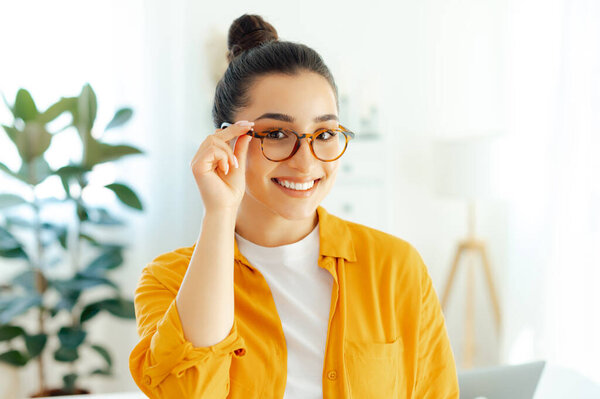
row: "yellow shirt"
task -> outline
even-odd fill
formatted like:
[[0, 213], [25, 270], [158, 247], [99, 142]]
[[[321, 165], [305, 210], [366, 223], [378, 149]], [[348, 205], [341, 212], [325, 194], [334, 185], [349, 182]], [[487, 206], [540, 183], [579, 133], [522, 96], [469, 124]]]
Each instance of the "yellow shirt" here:
[[[318, 265], [333, 275], [333, 286], [322, 377], [323, 398], [384, 399], [393, 398], [436, 399], [459, 398], [457, 374], [441, 308], [426, 267], [420, 255], [411, 244], [395, 236], [338, 218], [319, 206], [317, 210], [319, 219], [320, 253]], [[235, 315], [232, 329], [224, 340], [210, 347], [195, 347], [185, 338], [176, 305], [175, 298], [188, 266], [195, 246], [181, 248], [158, 256], [144, 268], [135, 292], [135, 307], [139, 341], [130, 354], [129, 365], [132, 376], [142, 391], [151, 398], [266, 398], [283, 398], [287, 376], [286, 363], [287, 355], [284, 334], [271, 292], [263, 275], [244, 258], [235, 242], [234, 263], [234, 299]]]

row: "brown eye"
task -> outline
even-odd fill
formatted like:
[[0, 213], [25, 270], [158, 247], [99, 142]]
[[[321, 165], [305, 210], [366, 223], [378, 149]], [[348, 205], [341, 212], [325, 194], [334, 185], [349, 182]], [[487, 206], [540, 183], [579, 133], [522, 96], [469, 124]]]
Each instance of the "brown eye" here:
[[316, 139], [318, 140], [327, 141], [335, 139], [339, 133], [336, 131], [332, 130], [328, 130], [319, 134]]
[[282, 129], [272, 129], [274, 130], [269, 130], [266, 135], [265, 138], [271, 140], [282, 140], [288, 138], [289, 138], [290, 133], [289, 133]]

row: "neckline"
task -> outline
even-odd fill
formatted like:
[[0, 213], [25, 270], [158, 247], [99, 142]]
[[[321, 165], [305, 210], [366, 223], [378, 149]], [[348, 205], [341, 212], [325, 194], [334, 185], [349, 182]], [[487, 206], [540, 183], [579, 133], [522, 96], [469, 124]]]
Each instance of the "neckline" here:
[[307, 236], [296, 242], [289, 244], [273, 247], [267, 247], [259, 245], [244, 238], [235, 231], [235, 238], [240, 252], [247, 258], [252, 258], [255, 262], [259, 262], [264, 264], [281, 263], [282, 260], [289, 259], [301, 259], [318, 257], [319, 251], [319, 222], [315, 227]]

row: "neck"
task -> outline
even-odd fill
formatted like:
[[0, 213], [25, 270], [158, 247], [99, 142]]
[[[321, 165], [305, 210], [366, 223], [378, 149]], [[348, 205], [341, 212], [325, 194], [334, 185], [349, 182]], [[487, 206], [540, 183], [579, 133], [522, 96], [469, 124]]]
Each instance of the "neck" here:
[[263, 204], [245, 197], [242, 201], [237, 214], [235, 231], [245, 239], [259, 245], [267, 247], [272, 247], [291, 244], [299, 241], [308, 235], [316, 226], [318, 222], [318, 215], [316, 211], [308, 217], [300, 219], [296, 219], [290, 220], [277, 213]]

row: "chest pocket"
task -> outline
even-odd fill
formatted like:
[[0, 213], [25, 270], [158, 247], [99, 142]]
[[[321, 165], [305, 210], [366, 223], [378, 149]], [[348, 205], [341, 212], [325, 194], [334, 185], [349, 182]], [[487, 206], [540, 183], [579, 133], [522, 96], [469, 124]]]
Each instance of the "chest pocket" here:
[[402, 339], [398, 337], [395, 341], [386, 343], [346, 341], [345, 357], [347, 368], [350, 394], [350, 398], [355, 399], [388, 398], [394, 398], [399, 397], [400, 388], [403, 383], [403, 372], [400, 368], [403, 351]]

